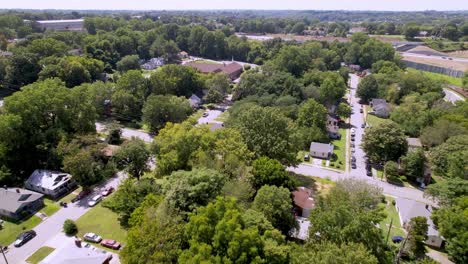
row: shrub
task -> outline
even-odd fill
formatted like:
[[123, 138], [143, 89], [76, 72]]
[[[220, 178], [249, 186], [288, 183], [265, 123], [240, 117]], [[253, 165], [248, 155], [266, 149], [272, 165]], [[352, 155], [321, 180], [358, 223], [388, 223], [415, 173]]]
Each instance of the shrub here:
[[396, 205], [396, 201], [394, 200], [392, 200], [392, 205], [395, 206]]
[[335, 163], [330, 163], [331, 168], [332, 167], [335, 167]]
[[406, 176], [402, 176], [399, 178], [403, 181], [407, 181], [407, 177]]
[[247, 71], [251, 69], [251, 66], [247, 64], [245, 65], [244, 66], [244, 70]]
[[337, 165], [336, 168], [338, 168], [338, 169], [342, 167], [339, 165]]
[[63, 227], [64, 233], [68, 235], [72, 235], [76, 234], [78, 230], [77, 226], [73, 220], [68, 219], [64, 221]]

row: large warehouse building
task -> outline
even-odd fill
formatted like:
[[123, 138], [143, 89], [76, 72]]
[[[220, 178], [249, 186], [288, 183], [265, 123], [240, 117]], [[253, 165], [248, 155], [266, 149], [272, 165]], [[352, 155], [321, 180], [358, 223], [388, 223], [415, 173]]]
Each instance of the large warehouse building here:
[[68, 31], [83, 31], [84, 29], [84, 19], [74, 19], [70, 20], [44, 20], [36, 21], [36, 25], [43, 30], [47, 30]]

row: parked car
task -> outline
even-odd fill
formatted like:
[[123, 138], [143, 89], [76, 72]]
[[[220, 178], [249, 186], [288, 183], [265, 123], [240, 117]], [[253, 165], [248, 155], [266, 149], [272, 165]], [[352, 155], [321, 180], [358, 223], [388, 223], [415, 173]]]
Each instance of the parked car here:
[[89, 189], [85, 189], [87, 190], [82, 190], [76, 197], [71, 200], [73, 203], [78, 201], [82, 199], [91, 193], [91, 190]]
[[104, 189], [101, 193], [102, 196], [107, 196], [111, 194], [114, 190], [114, 188], [112, 187], [108, 187]]
[[355, 156], [351, 156], [351, 160], [352, 162], [356, 162], [356, 160]]
[[102, 246], [117, 250], [121, 247], [121, 244], [118, 242], [114, 240], [109, 239], [105, 239], [101, 241], [101, 244]]
[[208, 112], [204, 112], [202, 116], [205, 117], [206, 117], [210, 114]]
[[355, 137], [351, 137], [351, 141], [355, 141]]
[[102, 199], [102, 195], [97, 195], [93, 197], [88, 203], [89, 206], [92, 207], [99, 203]]
[[351, 135], [355, 134], [356, 131], [355, 128], [351, 128]]
[[304, 157], [304, 161], [309, 161], [310, 159], [310, 158], [309, 154], [305, 154]]
[[352, 169], [356, 169], [357, 167], [355, 162], [352, 162], [351, 165]]
[[94, 242], [94, 243], [98, 243], [102, 241], [102, 238], [96, 234], [94, 233], [86, 233], [83, 237], [85, 241]]
[[352, 154], [353, 153], [355, 152], [355, 148], [352, 147], [351, 150]]
[[351, 143], [351, 147], [354, 148], [355, 147], [355, 143]]
[[31, 231], [26, 231], [22, 233], [19, 235], [14, 243], [15, 248], [16, 247], [20, 247], [32, 239], [36, 236], [36, 232], [33, 230], [29, 230]]
[[363, 109], [361, 107], [360, 112], [361, 113], [363, 113]]
[[361, 126], [361, 128], [365, 128], [366, 124], [364, 122]]
[[372, 177], [373, 176], [372, 171], [373, 170], [367, 169], [366, 170], [366, 175]]
[[392, 236], [392, 241], [395, 243], [399, 243], [403, 241], [405, 239], [401, 236]]

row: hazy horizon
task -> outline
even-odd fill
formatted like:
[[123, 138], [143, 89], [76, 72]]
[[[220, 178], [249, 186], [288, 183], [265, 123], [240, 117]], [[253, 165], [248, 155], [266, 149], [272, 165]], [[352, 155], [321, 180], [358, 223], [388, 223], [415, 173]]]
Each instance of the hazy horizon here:
[[459, 0], [447, 0], [443, 1], [437, 0], [383, 0], [379, 1], [373, 0], [290, 0], [286, 2], [283, 0], [239, 0], [230, 2], [215, 0], [201, 0], [193, 1], [181, 0], [161, 1], [143, 0], [130, 2], [125, 0], [104, 1], [78, 0], [70, 0], [66, 1], [58, 0], [18, 0], [0, 4], [0, 9], [35, 9], [44, 10], [48, 9], [61, 10], [122, 10], [137, 11], [166, 10], [170, 11], [185, 10], [264, 10], [309, 10], [338, 11], [425, 11], [429, 10], [442, 11], [464, 11], [468, 10], [468, 0], [463, 3]]

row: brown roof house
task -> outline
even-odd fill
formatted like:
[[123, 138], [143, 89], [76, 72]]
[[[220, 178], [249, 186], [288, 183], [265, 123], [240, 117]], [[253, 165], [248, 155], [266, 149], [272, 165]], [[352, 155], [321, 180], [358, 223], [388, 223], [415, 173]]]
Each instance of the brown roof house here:
[[304, 187], [299, 187], [294, 191], [291, 193], [293, 194], [294, 206], [298, 216], [305, 217], [305, 218], [309, 217], [310, 213], [311, 212], [309, 211], [315, 207], [315, 201], [313, 197], [312, 199], [313, 192], [312, 190]]
[[296, 215], [297, 228], [292, 229], [290, 233], [292, 237], [293, 237], [299, 240], [307, 240], [309, 234], [310, 220], [308, 219], [310, 212], [315, 206], [315, 200], [312, 198], [313, 192], [312, 190], [304, 187], [297, 187], [296, 191], [292, 192], [294, 203], [294, 208]]
[[228, 64], [224, 63], [220, 64], [208, 63], [201, 63], [191, 62], [186, 64], [184, 65], [186, 65], [196, 69], [202, 73], [206, 74], [213, 73], [220, 73], [222, 72], [226, 74], [231, 80], [232, 81], [238, 78], [241, 74], [243, 70], [243, 66], [236, 62], [233, 62]]
[[17, 188], [0, 188], [0, 217], [16, 221], [20, 220], [25, 217], [34, 213], [44, 206], [43, 199], [44, 195], [39, 193], [23, 189]]

